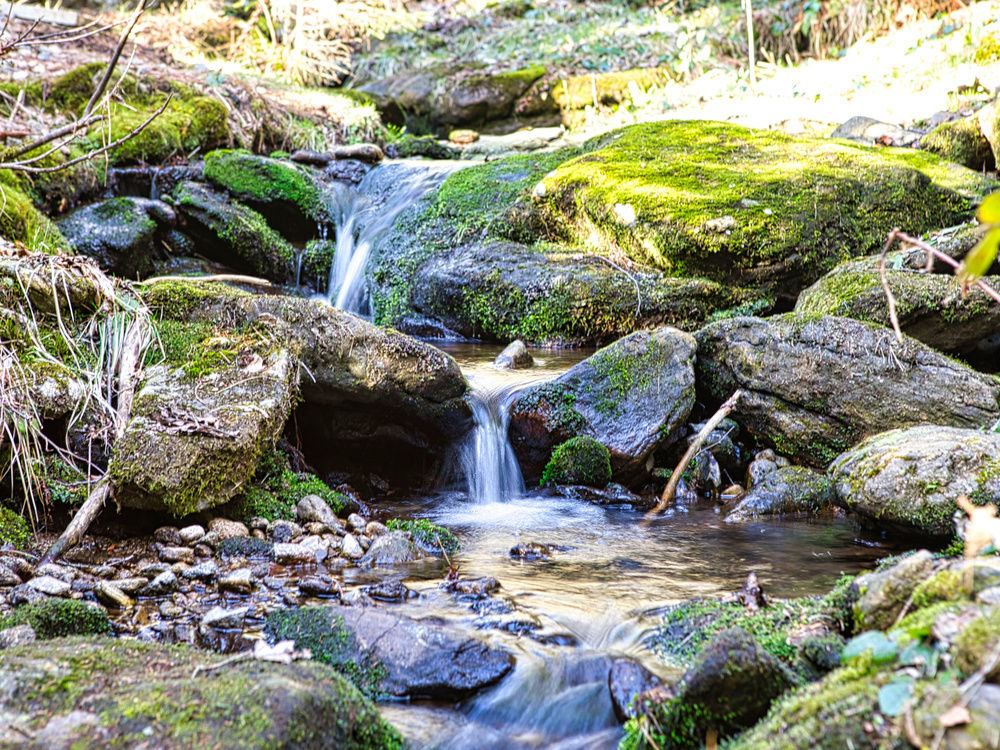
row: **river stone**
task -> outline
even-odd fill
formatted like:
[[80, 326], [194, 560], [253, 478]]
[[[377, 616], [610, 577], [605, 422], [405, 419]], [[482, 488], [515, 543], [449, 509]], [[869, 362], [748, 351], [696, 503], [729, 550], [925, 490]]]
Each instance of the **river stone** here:
[[524, 342], [520, 340], [515, 340], [508, 345], [494, 360], [494, 367], [501, 369], [517, 369], [530, 368], [534, 361]]
[[183, 370], [169, 371], [164, 367], [148, 368], [146, 377], [136, 395], [131, 418], [122, 437], [116, 441], [109, 469], [116, 500], [124, 507], [171, 513], [177, 518], [227, 502], [251, 479], [263, 450], [278, 438], [290, 411], [298, 373], [295, 360], [286, 349], [272, 349], [272, 343], [261, 341], [255, 345], [261, 352], [241, 351], [231, 364], [197, 377], [189, 377]]
[[542, 178], [533, 204], [540, 221], [571, 241], [593, 244], [595, 235], [615, 244], [634, 261], [674, 274], [702, 276], [718, 282], [754, 286], [761, 296], [792, 302], [799, 291], [845, 258], [878, 252], [893, 226], [905, 226], [914, 234], [962, 222], [971, 215], [972, 203], [992, 188], [993, 182], [978, 173], [915, 150], [868, 147], [833, 139], [802, 138], [720, 122], [668, 120], [634, 125], [591, 139], [580, 156], [563, 163]]
[[[0, 748], [25, 748], [25, 736], [38, 737], [38, 728], [52, 740], [31, 747], [152, 747], [174, 750], [191, 748], [330, 747], [351, 750], [401, 746], [397, 733], [379, 717], [378, 710], [342, 677], [325, 665], [304, 661], [282, 664], [251, 659], [221, 665], [231, 658], [187, 647], [108, 639], [62, 638], [6, 650], [0, 665], [0, 682], [7, 687], [0, 694]], [[84, 708], [94, 717], [94, 721], [66, 718]], [[66, 683], [77, 687], [67, 693]]]
[[5, 565], [0, 565], [0, 586], [7, 587], [16, 586], [22, 583], [22, 579], [17, 574], [17, 573]]
[[172, 592], [177, 586], [178, 582], [176, 574], [170, 570], [166, 570], [158, 575], [151, 581], [138, 591], [139, 596], [150, 597], [161, 596]]
[[360, 561], [363, 565], [388, 566], [409, 563], [426, 557], [410, 538], [408, 532], [398, 531], [391, 531], [374, 538], [369, 548]]
[[455, 127], [476, 128], [488, 122], [510, 117], [516, 101], [547, 71], [540, 65], [509, 71], [493, 71], [487, 65], [464, 62], [457, 64], [442, 64], [407, 71], [375, 81], [366, 82], [355, 88], [374, 101], [384, 121], [396, 125], [405, 125], [408, 131], [417, 134], [429, 132], [444, 136]]
[[833, 482], [825, 475], [804, 467], [790, 466], [775, 469], [752, 487], [728, 514], [725, 521], [729, 523], [755, 520], [761, 516], [767, 516], [815, 512], [833, 504], [836, 499]]
[[341, 551], [342, 555], [352, 559], [359, 559], [364, 555], [364, 551], [361, 546], [357, 538], [354, 534], [348, 533], [343, 538]]
[[181, 577], [191, 580], [211, 581], [216, 575], [218, 571], [218, 564], [213, 560], [207, 560], [203, 562], [181, 571]]
[[898, 125], [879, 121], [870, 117], [856, 116], [849, 119], [840, 125], [830, 134], [829, 138], [840, 138], [856, 141], [870, 146], [875, 145], [910, 146], [916, 143], [923, 134], [918, 131], [903, 129]]
[[[157, 222], [151, 214], [152, 204], [160, 202], [146, 199], [127, 197], [117, 197], [76, 210], [57, 223], [60, 231], [70, 244], [76, 254], [88, 256], [95, 259], [103, 271], [131, 279], [151, 272], [157, 248], [156, 243]], [[172, 215], [172, 209], [164, 204], [160, 204]]]
[[184, 543], [190, 545], [195, 543], [205, 535], [205, 530], [203, 526], [199, 525], [189, 525], [179, 530], [179, 536]]
[[669, 326], [634, 333], [597, 352], [550, 383], [525, 390], [511, 408], [510, 438], [527, 480], [537, 478], [548, 460], [553, 447], [577, 435], [591, 436], [609, 449], [614, 480], [627, 483], [645, 474], [647, 460], [655, 449], [676, 439], [679, 429], [686, 421], [694, 402], [694, 366], [695, 342], [690, 335]]
[[661, 680], [644, 667], [631, 659], [619, 658], [614, 660], [611, 666], [608, 677], [609, 688], [616, 717], [622, 722], [634, 717], [639, 713], [634, 701], [643, 693], [662, 685]]
[[200, 254], [240, 271], [280, 282], [292, 282], [295, 277], [295, 248], [266, 223], [265, 219], [261, 214], [231, 198], [224, 192], [201, 183], [181, 181], [173, 191], [173, 198], [186, 233], [190, 234], [197, 244]]
[[749, 431], [797, 462], [824, 468], [840, 453], [865, 437], [890, 429], [928, 423], [973, 428], [994, 424], [999, 416], [1000, 383], [907, 337], [898, 344], [892, 331], [846, 318], [829, 317], [817, 319], [787, 313], [766, 319], [739, 317], [711, 323], [696, 334], [698, 345], [698, 382], [708, 400], [720, 403], [741, 388], [744, 392], [731, 416]]
[[[950, 273], [926, 274], [916, 270], [890, 268], [885, 274], [896, 301], [896, 313], [901, 330], [907, 335], [940, 351], [962, 353], [973, 351], [981, 340], [1000, 330], [1000, 306], [974, 285], [963, 299], [956, 278]], [[871, 258], [844, 262], [801, 293], [795, 307], [795, 312], [809, 316], [835, 316], [852, 318], [884, 326], [891, 326], [886, 297], [876, 264]], [[983, 279], [996, 289], [1000, 285], [1000, 277], [993, 276]]]
[[953, 517], [957, 509], [956, 499], [965, 495], [977, 498], [977, 502], [997, 502], [1000, 498], [1000, 434], [978, 430], [932, 426], [921, 426], [912, 428], [892, 430], [871, 437], [839, 456], [830, 466], [830, 476], [835, 480], [838, 504], [871, 520], [881, 529], [950, 538], [955, 532]]
[[108, 606], [121, 609], [125, 609], [129, 607], [134, 603], [132, 599], [113, 582], [100, 580], [95, 582], [93, 591], [96, 598], [104, 604]]
[[273, 547], [274, 559], [276, 563], [284, 565], [298, 565], [310, 563], [315, 561], [314, 552], [307, 547], [301, 544], [284, 543], [276, 542]]
[[8, 649], [28, 644], [37, 640], [37, 636], [33, 628], [28, 624], [21, 624], [0, 630], [0, 650]]
[[323, 524], [331, 528], [336, 528], [339, 524], [336, 514], [323, 498], [314, 494], [304, 496], [296, 505], [296, 518], [298, 522], [304, 524], [316, 522]]
[[219, 541], [230, 538], [246, 537], [249, 536], [249, 531], [246, 525], [241, 522], [223, 518], [214, 518], [209, 521], [208, 527], [209, 529], [209, 534], [215, 534]]
[[255, 583], [255, 578], [250, 568], [245, 567], [234, 570], [219, 578], [218, 583], [219, 590], [230, 591], [239, 594], [248, 594], [252, 593]]
[[937, 567], [933, 554], [926, 550], [919, 550], [897, 562], [876, 571], [858, 576], [851, 585], [859, 591], [859, 596], [854, 605], [854, 615], [856, 630], [885, 629], [893, 625], [916, 587], [934, 573]]
[[30, 588], [47, 596], [56, 597], [68, 597], [71, 592], [71, 584], [51, 576], [42, 575], [31, 579], [27, 584]]

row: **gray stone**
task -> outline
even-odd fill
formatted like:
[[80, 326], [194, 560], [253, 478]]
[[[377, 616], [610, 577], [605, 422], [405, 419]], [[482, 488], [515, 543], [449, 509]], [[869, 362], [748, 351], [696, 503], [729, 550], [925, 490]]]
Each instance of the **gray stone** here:
[[389, 566], [408, 563], [421, 559], [425, 556], [413, 542], [407, 532], [394, 531], [375, 537], [361, 560], [361, 564], [379, 566]]
[[34, 577], [26, 584], [34, 590], [51, 597], [68, 597], [71, 592], [71, 584], [51, 576], [43, 576]]
[[695, 341], [689, 334], [669, 327], [632, 334], [597, 352], [550, 383], [525, 390], [515, 402], [511, 412], [510, 437], [527, 479], [536, 478], [540, 475], [553, 447], [576, 435], [587, 435], [604, 444], [611, 453], [611, 466], [615, 480], [627, 483], [645, 474], [647, 460], [654, 450], [676, 439], [694, 404], [694, 369]]
[[376, 537], [389, 533], [388, 527], [378, 521], [369, 521], [364, 529], [364, 533], [369, 537], [373, 539]]
[[49, 563], [38, 566], [35, 571], [35, 576], [50, 576], [71, 584], [77, 577], [77, 571], [73, 568], [65, 565], [61, 565], [53, 563]]
[[193, 544], [202, 538], [206, 534], [204, 527], [197, 525], [190, 525], [179, 530], [179, 535], [183, 543], [190, 545]]
[[176, 589], [178, 584], [177, 575], [171, 570], [162, 572], [158, 575], [138, 592], [139, 596], [152, 597], [165, 595]]
[[836, 498], [833, 482], [824, 474], [803, 467], [789, 466], [775, 469], [751, 488], [728, 514], [725, 521], [729, 523], [754, 520], [762, 516], [767, 516], [815, 512], [833, 504]]
[[363, 517], [356, 513], [351, 513], [348, 517], [347, 521], [352, 530], [363, 533], [367, 525], [367, 521]]
[[155, 238], [158, 223], [150, 215], [149, 200], [129, 197], [118, 197], [78, 209], [57, 223], [59, 228], [77, 254], [92, 257], [104, 271], [130, 279], [152, 272], [156, 247]]
[[311, 494], [301, 498], [296, 507], [296, 518], [300, 523], [305, 524], [312, 522], [317, 522], [336, 527], [338, 520], [335, 513], [326, 501], [318, 495]]
[[952, 427], [920, 426], [906, 429], [891, 430], [871, 437], [839, 456], [830, 466], [829, 473], [835, 482], [838, 504], [873, 521], [882, 529], [942, 537], [952, 536], [955, 532], [953, 516], [957, 508], [955, 501], [963, 495], [995, 501], [1000, 500], [1000, 434]]
[[229, 573], [219, 578], [218, 585], [220, 590], [230, 591], [240, 594], [248, 594], [252, 592], [255, 584], [255, 579], [250, 568], [240, 568]]
[[918, 131], [906, 129], [894, 124], [879, 121], [873, 118], [862, 116], [854, 116], [839, 126], [830, 134], [830, 138], [842, 138], [855, 141], [869, 145], [908, 147], [918, 142], [923, 134]]
[[315, 562], [314, 552], [308, 547], [302, 544], [280, 543], [275, 543], [273, 547], [274, 559], [276, 563], [284, 565], [300, 565]]
[[5, 565], [0, 565], [0, 586], [7, 587], [15, 586], [21, 584], [22, 580], [15, 572]]
[[128, 595], [135, 595], [149, 583], [149, 579], [141, 576], [134, 576], [132, 577], [120, 578], [112, 581], [113, 585]]
[[228, 538], [249, 536], [249, 531], [246, 525], [241, 522], [222, 518], [214, 518], [209, 523], [209, 533], [216, 535], [216, 539], [221, 541]]
[[936, 571], [937, 567], [933, 554], [926, 550], [920, 550], [883, 569], [858, 576], [853, 583], [861, 594], [854, 606], [855, 623], [858, 630], [886, 629], [892, 626], [916, 587]]
[[94, 593], [98, 600], [104, 604], [111, 607], [122, 609], [132, 606], [133, 600], [113, 582], [101, 580], [95, 583], [94, 588]]
[[216, 575], [218, 570], [218, 566], [216, 562], [212, 560], [208, 560], [186, 569], [181, 572], [181, 577], [191, 580], [211, 581]]
[[246, 617], [250, 611], [250, 607], [243, 607], [232, 609], [225, 609], [216, 605], [201, 617], [200, 623], [200, 627], [222, 630], [229, 630], [242, 628]]
[[645, 692], [662, 685], [662, 681], [643, 666], [631, 659], [623, 658], [613, 660], [608, 677], [609, 688], [615, 713], [619, 721], [623, 722], [638, 715], [642, 709], [636, 703], [638, 697]]
[[864, 437], [892, 428], [929, 424], [976, 428], [995, 423], [999, 416], [1000, 383], [909, 338], [897, 343], [893, 331], [842, 317], [812, 318], [786, 314], [764, 319], [746, 317], [722, 320], [706, 326], [698, 332], [697, 381], [711, 402], [718, 403], [730, 397], [738, 388], [744, 392], [731, 416], [755, 436], [776, 446], [781, 453], [799, 462], [824, 469], [837, 455]]
[[0, 630], [0, 650], [2, 650], [34, 642], [37, 638], [35, 631], [29, 624], [22, 624]]
[[320, 575], [318, 576], [310, 576], [299, 581], [298, 586], [299, 590], [303, 595], [317, 597], [331, 597], [340, 594], [340, 587], [336, 580], [327, 575]]
[[192, 549], [187, 547], [176, 547], [164, 546], [159, 549], [158, 557], [162, 561], [171, 563], [182, 562], [192, 564], [194, 563], [194, 553]]
[[353, 534], [346, 534], [342, 541], [342, 545], [341, 552], [343, 556], [353, 559], [359, 559], [364, 555], [364, 551], [358, 541], [357, 537]]
[[520, 340], [515, 340], [508, 345], [495, 359], [493, 365], [499, 369], [522, 369], [532, 367], [534, 361], [524, 342]]

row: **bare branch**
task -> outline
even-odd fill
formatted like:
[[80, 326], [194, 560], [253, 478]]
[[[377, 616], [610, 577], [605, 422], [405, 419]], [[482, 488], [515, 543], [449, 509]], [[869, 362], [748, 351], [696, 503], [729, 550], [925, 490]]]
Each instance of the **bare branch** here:
[[140, 0], [127, 25], [123, 31], [118, 44], [108, 63], [103, 76], [83, 111], [82, 117], [88, 116], [100, 100], [110, 82], [118, 62], [130, 35], [145, 8], [146, 0]]
[[11, 153], [11, 156], [17, 157], [46, 145], [59, 138], [69, 135], [74, 136], [91, 125], [105, 117], [104, 115], [93, 115], [83, 120], [78, 119], [62, 127], [49, 132], [32, 142], [19, 147]]

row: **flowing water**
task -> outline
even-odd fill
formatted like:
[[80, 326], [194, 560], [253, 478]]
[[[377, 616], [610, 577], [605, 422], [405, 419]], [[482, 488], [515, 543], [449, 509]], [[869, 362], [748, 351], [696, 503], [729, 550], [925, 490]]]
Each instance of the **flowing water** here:
[[[649, 526], [639, 526], [642, 514], [632, 509], [597, 506], [523, 486], [505, 437], [507, 408], [520, 387], [551, 378], [590, 352], [536, 352], [536, 367], [526, 371], [499, 372], [488, 365], [501, 347], [442, 343], [461, 363], [473, 386], [472, 404], [477, 417], [476, 435], [463, 447], [461, 464], [467, 478], [455, 480], [455, 489], [385, 507], [389, 514], [428, 518], [456, 532], [463, 546], [452, 560], [464, 577], [495, 576], [501, 583], [500, 599], [511, 604], [511, 611], [472, 610], [438, 588], [443, 569], [414, 568], [406, 582], [422, 596], [405, 605], [408, 614], [472, 629], [516, 655], [516, 669], [495, 687], [456, 706], [423, 705], [385, 706], [383, 712], [417, 748], [459, 750], [611, 750], [623, 736], [608, 695], [608, 671], [613, 658], [630, 657], [663, 677], [677, 670], [661, 663], [650, 650], [648, 639], [664, 606], [689, 598], [716, 597], [739, 589], [749, 572], [756, 572], [768, 594], [785, 598], [826, 592], [843, 572], [857, 572], [891, 551], [861, 539], [853, 523], [844, 519], [769, 521], [765, 523], [727, 524], [714, 502], [675, 505]], [[510, 558], [509, 549], [520, 542], [540, 542], [554, 550], [548, 559], [529, 562]]]

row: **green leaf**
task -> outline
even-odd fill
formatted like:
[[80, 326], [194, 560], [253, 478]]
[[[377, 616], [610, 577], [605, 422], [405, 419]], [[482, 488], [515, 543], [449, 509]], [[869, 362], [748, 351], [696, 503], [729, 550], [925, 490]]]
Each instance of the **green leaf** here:
[[841, 658], [843, 662], [850, 660], [870, 651], [873, 659], [877, 663], [889, 661], [895, 657], [899, 650], [898, 644], [879, 631], [868, 631], [851, 639], [845, 646], [841, 654]]
[[896, 717], [901, 713], [906, 703], [912, 695], [914, 687], [914, 681], [910, 678], [904, 678], [895, 680], [882, 687], [878, 693], [879, 712], [888, 717]]
[[1000, 224], [1000, 190], [985, 197], [981, 203], [976, 215], [979, 222], [990, 224]]
[[964, 289], [981, 277], [987, 272], [995, 261], [1000, 243], [1000, 226], [989, 231], [969, 252], [958, 267], [955, 272]]

